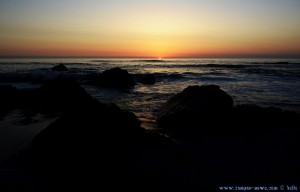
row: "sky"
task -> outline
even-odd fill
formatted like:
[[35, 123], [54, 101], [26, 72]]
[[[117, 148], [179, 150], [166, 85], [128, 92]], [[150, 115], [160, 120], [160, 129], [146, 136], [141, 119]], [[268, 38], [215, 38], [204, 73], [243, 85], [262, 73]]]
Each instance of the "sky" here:
[[30, 0], [0, 0], [0, 56], [74, 56], [79, 57], [84, 56], [113, 57], [248, 57], [262, 56], [287, 57], [300, 57], [300, 0], [146, 0]]

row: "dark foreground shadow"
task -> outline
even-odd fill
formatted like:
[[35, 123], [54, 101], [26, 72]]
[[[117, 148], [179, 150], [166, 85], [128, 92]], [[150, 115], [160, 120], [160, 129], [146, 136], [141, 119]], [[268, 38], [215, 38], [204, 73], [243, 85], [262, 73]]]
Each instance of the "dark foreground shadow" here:
[[140, 123], [132, 113], [122, 110], [114, 104], [109, 105], [101, 103], [92, 98], [76, 82], [60, 80], [48, 82], [39, 89], [28, 91], [21, 91], [6, 87], [7, 92], [15, 95], [8, 100], [18, 100], [15, 105], [7, 105], [6, 110], [17, 107], [32, 110], [61, 114], [57, 120], [37, 135], [33, 140], [30, 147], [18, 155], [18, 166], [20, 171], [43, 180], [43, 186], [42, 191], [68, 191], [72, 190], [95, 191], [110, 189], [151, 189], [200, 190], [219, 191], [220, 186], [292, 185], [296, 185], [300, 178], [299, 155], [299, 114], [292, 112], [286, 112], [276, 108], [263, 108], [256, 106], [233, 106], [232, 97], [216, 86], [193, 87], [187, 89], [170, 99], [162, 108], [158, 115], [158, 121], [161, 127], [165, 129], [168, 136], [162, 135], [154, 131], [148, 131], [140, 127]]

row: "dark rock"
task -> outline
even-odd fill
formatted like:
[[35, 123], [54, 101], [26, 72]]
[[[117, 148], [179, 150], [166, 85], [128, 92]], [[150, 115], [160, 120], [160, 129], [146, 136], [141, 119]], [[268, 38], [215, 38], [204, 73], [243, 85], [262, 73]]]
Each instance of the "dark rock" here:
[[[122, 110], [116, 106], [103, 104], [90, 97], [86, 97], [84, 93], [79, 100], [73, 100], [73, 105], [72, 110], [68, 110], [59, 118], [53, 123], [41, 132], [33, 139], [30, 151], [27, 153], [25, 158], [21, 157], [20, 166], [35, 173], [46, 175], [63, 180], [60, 176], [55, 173], [59, 172], [62, 175], [68, 175], [70, 180], [78, 180], [78, 182], [89, 182], [82, 180], [97, 178], [105, 183], [105, 182], [118, 180], [126, 176], [130, 177], [136, 163], [139, 145], [146, 132], [140, 127], [140, 123], [133, 114]], [[43, 87], [50, 93], [49, 98], [52, 96], [57, 97], [56, 93], [51, 93], [50, 90], [57, 89], [57, 86], [47, 85], [47, 89]], [[61, 105], [60, 100], [59, 103], [54, 105]], [[70, 107], [70, 103], [66, 105]]]
[[43, 84], [42, 88], [37, 89], [35, 95], [36, 95], [36, 99], [34, 102], [35, 105], [39, 105], [37, 107], [47, 110], [62, 111], [72, 110], [80, 108], [85, 105], [89, 104], [91, 102], [96, 102], [86, 92], [80, 85], [80, 84], [75, 81], [67, 80], [52, 80], [54, 81], [49, 81]]
[[101, 103], [92, 98], [75, 82], [50, 82], [40, 89], [38, 94], [48, 98], [42, 98], [40, 102], [45, 106], [44, 102], [48, 99], [49, 103], [47, 107], [58, 107], [63, 110], [63, 115], [36, 136], [34, 138], [30, 149], [19, 157], [19, 166], [23, 169], [39, 175], [43, 175], [56, 180], [63, 181], [65, 185], [76, 182], [76, 185], [97, 187], [110, 185], [115, 182], [130, 185], [134, 185], [137, 177], [137, 169], [140, 151], [144, 148], [166, 147], [170, 146], [174, 143], [169, 139], [152, 131], [147, 131], [140, 127], [140, 123], [133, 113], [122, 110], [114, 104], [109, 105]]
[[53, 69], [51, 70], [56, 71], [67, 71], [68, 70], [66, 66], [62, 64], [60, 64], [51, 68]]
[[142, 140], [142, 146], [153, 148], [157, 147], [160, 148], [171, 146], [175, 143], [171, 139], [163, 135], [158, 133], [158, 132], [151, 130], [145, 130], [145, 133]]
[[230, 127], [234, 128], [234, 131], [237, 133], [250, 136], [257, 135], [272, 131], [276, 128], [278, 129], [285, 128], [283, 129], [294, 128], [300, 128], [300, 115], [295, 112], [289, 111], [283, 111], [282, 109], [275, 107], [269, 107], [265, 108], [255, 105], [239, 105], [233, 108], [230, 123]]
[[[125, 188], [136, 183], [160, 187], [161, 185], [169, 187], [185, 186], [214, 186], [213, 190], [223, 184], [253, 185], [278, 182], [295, 182], [299, 180], [299, 138], [299, 117], [297, 113], [284, 111], [274, 107], [264, 108], [252, 105], [241, 105], [233, 107], [233, 99], [216, 85], [189, 87], [169, 100], [160, 112], [159, 120], [160, 124], [178, 131], [176, 136], [182, 135], [188, 138], [194, 137], [199, 138], [202, 134], [212, 136], [204, 140], [199, 139], [191, 140], [180, 140], [174, 146], [172, 140], [156, 132], [142, 129], [139, 122], [134, 114], [122, 110], [115, 105], [107, 105], [99, 102], [89, 96], [79, 84], [73, 81], [64, 81], [60, 80], [46, 83], [39, 90], [17, 93], [23, 95], [18, 97], [25, 98], [23, 102], [30, 101], [34, 107], [46, 110], [62, 111], [63, 115], [36, 136], [33, 141], [30, 149], [22, 154], [19, 158], [19, 166], [35, 175], [43, 175], [53, 183], [64, 184], [66, 188], [74, 190], [79, 186], [85, 189], [99, 190], [108, 186], [112, 188], [121, 186]], [[251, 142], [245, 141], [245, 135], [249, 135]], [[31, 123], [32, 119], [25, 119], [24, 123]], [[214, 137], [217, 133], [221, 137]]]
[[174, 133], [176, 137], [188, 138], [193, 137], [197, 138], [211, 136], [241, 136], [246, 139], [254, 140], [257, 136], [268, 133], [273, 130], [276, 129], [300, 128], [300, 115], [295, 112], [287, 111], [283, 111], [279, 108], [273, 107], [264, 108], [256, 105], [240, 105], [233, 107], [233, 101], [231, 97], [217, 86], [213, 85], [208, 86], [195, 86], [186, 88], [185, 90], [169, 99], [166, 104], [162, 107], [157, 116], [157, 120], [160, 126], [168, 129], [169, 132]]
[[[170, 99], [164, 107], [164, 114], [168, 114], [168, 119], [159, 119], [162, 125], [169, 128], [170, 132], [176, 132], [172, 136], [176, 137], [180, 143], [180, 147], [176, 149], [173, 158], [177, 160], [175, 163], [172, 158], [160, 167], [167, 169], [168, 165], [173, 164], [168, 172], [174, 171], [169, 175], [162, 172], [156, 175], [161, 175], [165, 174], [165, 178], [170, 176], [177, 179], [181, 175], [190, 176], [189, 181], [194, 184], [201, 183], [199, 186], [213, 186], [212, 191], [223, 185], [245, 186], [258, 185], [263, 185], [267, 183], [278, 184], [282, 182], [289, 183], [298, 182], [300, 170], [296, 163], [299, 162], [300, 120], [300, 115], [295, 112], [287, 111], [274, 107], [262, 107], [254, 105], [239, 105], [232, 108], [232, 99], [228, 99], [230, 105], [220, 104], [210, 104], [214, 101], [217, 103], [221, 100], [225, 100], [226, 96], [222, 99], [217, 99], [216, 93], [209, 92], [216, 96], [209, 95], [210, 100], [198, 93], [192, 93], [185, 90], [179, 94]], [[201, 139], [204, 134], [206, 139]], [[171, 170], [176, 166], [176, 171]], [[198, 170], [194, 172], [190, 170]]]
[[[72, 159], [79, 155], [83, 157], [90, 156], [95, 158], [99, 154], [103, 159], [108, 158], [112, 158], [107, 154], [110, 151], [116, 155], [125, 151], [119, 151], [119, 149], [126, 150], [134, 150], [134, 144], [136, 144], [138, 140], [143, 133], [143, 129], [139, 127], [139, 122], [132, 113], [125, 112], [114, 105], [109, 106], [98, 102], [85, 106], [83, 106], [77, 110], [68, 112], [48, 127], [35, 137], [32, 143], [32, 147], [37, 154], [47, 156], [47, 158], [58, 158], [56, 163], [60, 164], [60, 158], [63, 157]], [[111, 161], [119, 161], [119, 159], [111, 159]]]
[[10, 111], [14, 109], [21, 109], [38, 112], [38, 111], [45, 112], [63, 112], [75, 110], [80, 108], [85, 105], [96, 102], [96, 100], [86, 93], [86, 91], [75, 81], [70, 80], [56, 79], [58, 80], [46, 81], [40, 88], [34, 89], [30, 89], [18, 90], [12, 86], [4, 85], [0, 85], [0, 101], [1, 107], [0, 114], [0, 118], [2, 118]]
[[148, 85], [155, 84], [155, 78], [153, 74], [142, 74], [144, 75], [140, 75], [137, 79], [138, 82], [144, 84]]
[[131, 87], [135, 85], [133, 78], [128, 72], [127, 70], [123, 70], [119, 68], [111, 68], [113, 69], [106, 70], [99, 75], [98, 77], [93, 80], [94, 84], [99, 85], [97, 86], [111, 87], [122, 88], [126, 88]]
[[7, 87], [5, 92], [3, 88], [2, 94], [0, 94], [1, 99], [3, 108], [1, 109], [15, 109], [13, 108], [24, 109], [30, 111], [51, 112], [63, 112], [75, 110], [79, 109], [83, 106], [98, 102], [85, 92], [85, 90], [75, 81], [70, 80], [56, 79], [58, 80], [46, 81], [40, 88], [34, 89], [30, 89], [18, 90], [12, 87]]
[[107, 105], [98, 103], [78, 111], [68, 112], [36, 136], [33, 140], [31, 150], [25, 160], [25, 167], [36, 174], [46, 175], [51, 178], [65, 182], [76, 183], [74, 186], [90, 186], [97, 189], [106, 186], [110, 186], [116, 182], [125, 185], [130, 185], [134, 186], [138, 174], [139, 154], [142, 147], [158, 147], [169, 144], [167, 139], [157, 135], [149, 134], [142, 128], [134, 115], [120, 109], [114, 105]]
[[17, 106], [17, 102], [19, 97], [19, 92], [16, 88], [9, 85], [0, 85], [0, 119], [4, 117], [9, 111], [13, 109]]
[[157, 118], [157, 120], [161, 126], [165, 127], [178, 128], [185, 132], [191, 128], [196, 130], [200, 127], [204, 128], [203, 127], [209, 124], [212, 124], [220, 122], [220, 120], [224, 119], [227, 115], [232, 109], [233, 105], [233, 99], [226, 93], [219, 88], [219, 86], [213, 85], [209, 85], [205, 86], [190, 86], [182, 91], [182, 92], [170, 98], [163, 106], [159, 112]]

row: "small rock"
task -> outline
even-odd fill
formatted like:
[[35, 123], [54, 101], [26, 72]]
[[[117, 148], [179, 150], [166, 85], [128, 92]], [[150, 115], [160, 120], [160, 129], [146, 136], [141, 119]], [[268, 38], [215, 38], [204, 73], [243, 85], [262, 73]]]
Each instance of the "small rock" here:
[[52, 70], [53, 71], [67, 71], [68, 70], [66, 66], [62, 64], [60, 64], [58, 65], [53, 67]]

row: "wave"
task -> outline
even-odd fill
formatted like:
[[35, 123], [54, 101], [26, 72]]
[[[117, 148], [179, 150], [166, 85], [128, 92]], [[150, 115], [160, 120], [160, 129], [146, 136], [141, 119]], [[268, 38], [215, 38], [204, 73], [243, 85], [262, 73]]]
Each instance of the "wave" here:
[[170, 81], [179, 81], [185, 79], [185, 76], [181, 74], [177, 73], [153, 73], [154, 76], [157, 82], [160, 82], [165, 80]]
[[156, 59], [158, 60], [154, 59], [150, 59], [146, 60], [132, 60], [132, 62], [149, 62], [153, 63], [154, 62], [159, 62], [157, 63], [161, 62], [165, 62], [163, 63], [168, 62], [166, 60]]
[[234, 69], [251, 68], [264, 65], [267, 64], [274, 64], [277, 66], [298, 65], [297, 64], [299, 63], [287, 63], [283, 62], [281, 63], [277, 62], [279, 63], [263, 63], [239, 64], [179, 64], [155, 65], [148, 65], [149, 67], [153, 67], [172, 68], [221, 68]]
[[123, 60], [108, 60], [102, 59], [104, 60], [90, 60], [90, 62], [95, 62], [106, 63], [117, 62], [115, 61], [119, 62], [123, 62]]
[[251, 68], [241, 71], [242, 73], [249, 74], [260, 74], [276, 76], [281, 77], [294, 77], [299, 78], [300, 70], [296, 68], [292, 70], [288, 69], [268, 68]]
[[240, 68], [243, 68], [250, 67], [250, 65], [244, 64], [205, 64], [200, 66], [207, 67], [222, 68], [238, 68], [236, 69]]
[[269, 63], [263, 62], [261, 63], [255, 62], [251, 63], [241, 64], [181, 64], [167, 65], [161, 66], [163, 65], [152, 65], [157, 67], [172, 68], [224, 68], [233, 69], [248, 68], [264, 65], [273, 64], [277, 66], [281, 66], [280, 65], [284, 66], [291, 65], [296, 65], [300, 63], [281, 62]]
[[275, 62], [272, 64], [291, 64], [288, 62], [282, 61], [280, 62]]
[[43, 69], [38, 70], [12, 72], [4, 73], [0, 73], [0, 83], [8, 83], [12, 82], [13, 83], [24, 82], [28, 82], [39, 83], [45, 81], [59, 79], [79, 80], [80, 81], [85, 79], [87, 75], [86, 73], [78, 72], [77, 71], [59, 72]]
[[204, 76], [199, 78], [203, 81], [222, 81], [220, 82], [229, 81], [237, 81], [237, 79], [229, 77], [214, 77]]
[[151, 64], [145, 66], [149, 67], [153, 67], [170, 68], [244, 68], [249, 67], [252, 65], [240, 64], [170, 64], [162, 65], [164, 64], [154, 65], [149, 65]]
[[264, 65], [299, 65], [300, 63], [296, 62], [278, 61], [280, 62], [249, 62], [249, 64]]

